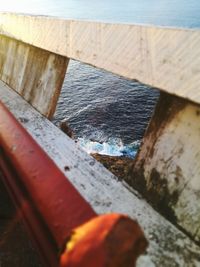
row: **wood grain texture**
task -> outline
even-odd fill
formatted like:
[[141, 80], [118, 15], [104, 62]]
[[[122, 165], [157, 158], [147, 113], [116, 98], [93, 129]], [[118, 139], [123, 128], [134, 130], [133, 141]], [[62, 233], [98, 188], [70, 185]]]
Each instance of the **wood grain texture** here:
[[66, 71], [67, 65], [69, 60], [65, 57], [58, 55], [52, 53], [39, 48], [37, 48], [11, 38], [0, 35], [0, 79], [6, 83], [42, 114], [50, 119], [54, 113]]
[[199, 247], [193, 243], [190, 239], [160, 215], [148, 205], [146, 201], [139, 196], [134, 190], [130, 189], [126, 183], [121, 182], [92, 157], [84, 152], [77, 144], [57, 128], [49, 121], [45, 118], [5, 84], [0, 81], [0, 98], [29, 132], [33, 137], [55, 162], [62, 172], [66, 174], [68, 178], [88, 202], [90, 203], [97, 213], [104, 213], [117, 212], [129, 215], [131, 218], [136, 218], [142, 227], [150, 243], [147, 255], [140, 257], [136, 267], [174, 266], [199, 266], [199, 260], [200, 254]]
[[172, 94], [200, 103], [200, 32], [197, 28], [195, 30], [167, 28], [148, 26], [103, 23], [80, 21], [67, 20], [50, 17], [8, 14], [0, 14], [0, 33], [52, 52], [58, 54], [81, 61], [131, 79], [135, 79], [155, 87]]

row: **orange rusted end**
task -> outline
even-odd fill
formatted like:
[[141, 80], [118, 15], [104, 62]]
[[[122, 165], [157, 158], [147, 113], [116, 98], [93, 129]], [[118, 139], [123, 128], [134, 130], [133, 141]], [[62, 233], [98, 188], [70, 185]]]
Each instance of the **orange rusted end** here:
[[134, 267], [138, 256], [144, 252], [148, 244], [148, 243], [138, 223], [126, 216], [117, 214], [108, 214], [99, 216], [80, 226], [73, 231], [67, 242], [65, 250], [61, 256], [60, 261], [60, 266], [63, 267], [129, 267]]

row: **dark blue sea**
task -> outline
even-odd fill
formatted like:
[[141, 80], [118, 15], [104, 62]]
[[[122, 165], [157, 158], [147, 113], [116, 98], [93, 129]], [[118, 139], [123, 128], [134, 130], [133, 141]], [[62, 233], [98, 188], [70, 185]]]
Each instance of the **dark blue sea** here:
[[[159, 95], [159, 91], [134, 81], [130, 81], [104, 71], [96, 69], [78, 62], [71, 61], [69, 65], [53, 122], [58, 125], [61, 120], [66, 119], [73, 130], [80, 144], [89, 152], [97, 152], [102, 154], [134, 156], [138, 147], [151, 116], [157, 99]], [[100, 0], [29, 0], [28, 5], [26, 0], [17, 1], [9, 0], [0, 7], [0, 11], [10, 11], [42, 15], [51, 15], [59, 17], [95, 21], [146, 24], [175, 27], [196, 28], [200, 27], [200, 0], [194, 0]]]

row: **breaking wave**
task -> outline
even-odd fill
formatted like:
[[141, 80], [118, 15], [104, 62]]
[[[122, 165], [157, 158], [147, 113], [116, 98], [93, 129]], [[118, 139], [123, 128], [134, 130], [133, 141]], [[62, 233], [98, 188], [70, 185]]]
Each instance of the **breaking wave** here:
[[88, 154], [97, 153], [102, 155], [117, 156], [123, 156], [131, 158], [134, 158], [137, 152], [140, 145], [140, 141], [135, 141], [129, 144], [122, 144], [124, 143], [120, 140], [122, 139], [115, 139], [111, 138], [106, 142], [102, 142], [93, 141], [88, 139], [82, 138], [78, 138], [77, 144], [78, 143]]

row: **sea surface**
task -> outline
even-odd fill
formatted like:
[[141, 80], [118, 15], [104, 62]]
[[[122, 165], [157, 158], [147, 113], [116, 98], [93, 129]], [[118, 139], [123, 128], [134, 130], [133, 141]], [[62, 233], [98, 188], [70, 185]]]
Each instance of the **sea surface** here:
[[77, 139], [79, 140], [79, 144], [89, 153], [97, 153], [118, 156], [126, 155], [124, 156], [134, 157], [138, 148], [138, 143], [142, 138], [146, 127], [150, 119], [154, 106], [159, 94], [157, 90], [148, 87], [135, 81], [130, 81], [109, 73], [75, 61], [71, 61], [65, 80], [54, 118], [54, 122], [59, 126], [59, 121], [66, 119], [73, 130]]
[[[83, 148], [89, 152], [97, 152], [101, 154], [117, 155], [122, 155], [134, 157], [151, 116], [157, 99], [159, 95], [159, 91], [134, 81], [130, 81], [109, 73], [75, 61], [71, 61], [69, 65], [53, 122], [58, 125], [61, 120], [66, 119], [73, 130], [78, 141]], [[0, 8], [1, 11], [6, 11], [35, 14], [40, 15], [49, 15], [66, 18], [96, 21], [155, 25], [171, 27], [200, 28], [200, 0], [194, 0], [100, 0], [20, 0], [16, 1], [12, 0], [7, 0]]]

